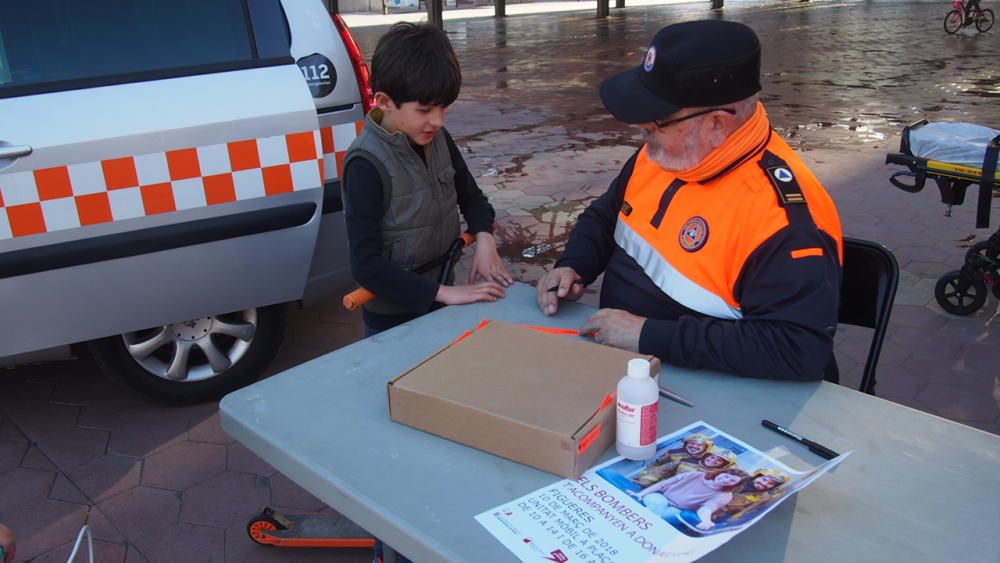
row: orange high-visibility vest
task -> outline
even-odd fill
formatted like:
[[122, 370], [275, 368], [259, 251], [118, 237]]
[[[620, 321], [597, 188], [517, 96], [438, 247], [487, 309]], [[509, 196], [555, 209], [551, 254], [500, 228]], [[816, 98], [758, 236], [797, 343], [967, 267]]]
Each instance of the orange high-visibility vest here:
[[[737, 165], [706, 181], [688, 183], [649, 160], [645, 146], [640, 152], [627, 185], [615, 232], [615, 242], [634, 260], [661, 291], [682, 305], [706, 315], [723, 319], [741, 319], [743, 314], [734, 290], [748, 257], [773, 235], [789, 226], [792, 217], [803, 223], [812, 223], [836, 241], [839, 254], [837, 260], [842, 262], [842, 234], [838, 214], [830, 196], [785, 141], [777, 135], [771, 135], [764, 148]], [[792, 258], [822, 255], [824, 250], [804, 238], [803, 247], [791, 250]]]

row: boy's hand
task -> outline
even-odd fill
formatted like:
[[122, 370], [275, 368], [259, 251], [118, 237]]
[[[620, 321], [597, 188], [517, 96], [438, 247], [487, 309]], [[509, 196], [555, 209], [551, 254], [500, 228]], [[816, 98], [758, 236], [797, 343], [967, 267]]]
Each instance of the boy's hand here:
[[435, 300], [442, 303], [449, 305], [467, 304], [482, 301], [488, 301], [493, 302], [505, 296], [504, 288], [498, 283], [491, 281], [486, 281], [464, 286], [440, 286]]
[[546, 274], [538, 281], [536, 293], [539, 308], [545, 315], [550, 316], [557, 312], [559, 299], [566, 299], [575, 300], [580, 298], [584, 291], [581, 277], [574, 269], [567, 267], [560, 267], [552, 270]]
[[16, 552], [16, 539], [14, 533], [6, 525], [0, 524], [0, 547], [4, 549], [3, 563], [9, 563], [13, 562]]
[[497, 251], [495, 238], [492, 234], [485, 232], [476, 233], [476, 243], [473, 262], [469, 277], [468, 283], [471, 284], [475, 282], [478, 276], [487, 281], [493, 281], [505, 287], [509, 286], [513, 283], [513, 279], [508, 273]]

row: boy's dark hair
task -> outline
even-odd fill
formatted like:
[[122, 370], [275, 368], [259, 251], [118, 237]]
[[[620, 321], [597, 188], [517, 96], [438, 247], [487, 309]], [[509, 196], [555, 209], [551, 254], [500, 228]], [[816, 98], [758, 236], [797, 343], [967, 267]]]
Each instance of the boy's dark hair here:
[[394, 25], [378, 41], [372, 61], [372, 91], [386, 93], [397, 106], [410, 101], [416, 101], [423, 105], [448, 106], [457, 99], [462, 81], [461, 72], [457, 58], [447, 37], [443, 31], [431, 25], [401, 22]]

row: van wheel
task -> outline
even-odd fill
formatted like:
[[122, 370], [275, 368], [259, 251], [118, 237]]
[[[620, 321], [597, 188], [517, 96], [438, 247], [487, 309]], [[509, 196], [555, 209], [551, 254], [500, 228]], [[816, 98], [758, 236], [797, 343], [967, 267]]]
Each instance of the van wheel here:
[[217, 400], [227, 393], [255, 381], [275, 357], [283, 336], [287, 317], [286, 304], [281, 304], [220, 315], [205, 317], [91, 341], [90, 350], [103, 372], [118, 377], [146, 394], [172, 402], [193, 403]]

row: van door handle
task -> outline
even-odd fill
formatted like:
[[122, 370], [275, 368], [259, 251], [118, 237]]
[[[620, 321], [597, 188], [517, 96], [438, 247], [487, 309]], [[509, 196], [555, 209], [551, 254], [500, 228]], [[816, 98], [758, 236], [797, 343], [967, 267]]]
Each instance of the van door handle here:
[[31, 154], [33, 150], [31, 146], [23, 145], [8, 145], [6, 146], [0, 146], [0, 159], [11, 159], [29, 155]]

